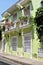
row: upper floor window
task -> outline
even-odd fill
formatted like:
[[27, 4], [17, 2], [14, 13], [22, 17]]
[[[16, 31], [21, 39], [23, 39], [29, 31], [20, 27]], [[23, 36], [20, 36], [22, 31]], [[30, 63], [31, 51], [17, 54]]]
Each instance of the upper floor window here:
[[17, 20], [17, 14], [16, 12], [13, 16], [13, 21]]
[[24, 14], [26, 15], [30, 15], [30, 6], [26, 7], [24, 10]]

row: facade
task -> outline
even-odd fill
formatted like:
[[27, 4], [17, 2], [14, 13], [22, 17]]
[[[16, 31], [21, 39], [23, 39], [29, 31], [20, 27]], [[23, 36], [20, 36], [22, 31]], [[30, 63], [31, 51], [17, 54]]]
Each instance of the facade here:
[[31, 19], [33, 19], [31, 18], [35, 16], [36, 9], [41, 6], [40, 3], [42, 1], [38, 0], [40, 1], [36, 0], [31, 0], [33, 1], [27, 0], [20, 0], [12, 6], [2, 14], [3, 20], [2, 19], [3, 23], [2, 25], [5, 26], [5, 30], [3, 30], [2, 35], [3, 33], [2, 38], [3, 36], [2, 41], [2, 45], [0, 42], [0, 46], [2, 46], [0, 50], [3, 54], [3, 51], [5, 53], [11, 55], [9, 54], [14, 55], [20, 57], [29, 58], [33, 58], [40, 59], [40, 56], [42, 59], [43, 55], [43, 49], [41, 47], [41, 43], [39, 41], [37, 34], [35, 25], [33, 24]]

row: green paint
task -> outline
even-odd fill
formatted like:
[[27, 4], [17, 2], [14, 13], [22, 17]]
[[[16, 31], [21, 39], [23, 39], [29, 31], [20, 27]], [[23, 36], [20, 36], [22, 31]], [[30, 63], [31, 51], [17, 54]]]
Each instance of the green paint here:
[[13, 16], [9, 16], [8, 20], [10, 21], [8, 22], [12, 22], [13, 18]]
[[19, 18], [20, 17], [22, 16], [22, 11], [20, 9], [18, 12], [18, 20]]
[[[40, 42], [39, 44], [39, 38], [38, 40], [37, 33], [35, 27], [32, 27], [31, 23], [32, 24], [31, 20], [30, 23], [27, 28], [23, 28], [22, 27], [21, 32], [23, 31], [24, 35], [26, 33], [30, 33], [28, 32], [32, 31], [32, 53], [34, 56], [35, 57], [36, 57], [38, 52], [38, 48], [42, 47], [41, 46]], [[30, 56], [32, 55], [26, 52], [23, 53], [22, 46], [22, 37], [23, 36], [19, 35], [19, 32], [13, 31], [11, 32], [10, 33], [11, 37], [14, 36], [18, 36], [18, 51], [17, 52], [13, 51], [11, 52], [13, 56], [14, 55], [18, 54], [18, 56], [24, 55], [23, 56], [23, 57], [28, 58], [32, 57]], [[32, 0], [33, 10], [31, 10], [32, 15], [34, 18], [35, 14], [35, 13], [38, 7], [40, 6], [40, 1], [42, 0]], [[11, 38], [10, 40], [7, 36], [7, 34], [5, 35], [7, 39], [7, 52], [6, 53], [10, 54], [10, 50], [11, 46], [10, 47], [11, 42]], [[18, 20], [22, 15], [22, 11], [20, 9], [18, 12]], [[8, 20], [11, 21], [12, 21], [12, 17]], [[9, 33], [8, 32], [8, 34], [9, 34]], [[9, 39], [9, 40], [8, 41], [8, 39]]]
[[30, 58], [31, 56], [32, 55], [26, 52], [25, 51], [23, 56], [26, 58]]
[[22, 36], [18, 36], [18, 47], [21, 48], [22, 46]]
[[31, 27], [27, 27], [29, 28], [24, 28], [23, 31], [24, 34], [30, 32], [31, 31]]

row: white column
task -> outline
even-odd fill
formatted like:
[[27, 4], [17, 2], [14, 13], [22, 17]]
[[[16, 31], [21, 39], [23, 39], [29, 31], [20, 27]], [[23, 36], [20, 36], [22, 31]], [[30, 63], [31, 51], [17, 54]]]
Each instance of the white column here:
[[[6, 52], [6, 50], [7, 46], [5, 37], [4, 36], [4, 32], [2, 32], [2, 52]], [[5, 43], [3, 42], [4, 40], [5, 39]], [[5, 48], [4, 49], [4, 47], [5, 47]]]
[[12, 38], [10, 36], [10, 32], [9, 34], [9, 38], [10, 42], [9, 40], [10, 46], [10, 53], [12, 56], [12, 51], [11, 42]]

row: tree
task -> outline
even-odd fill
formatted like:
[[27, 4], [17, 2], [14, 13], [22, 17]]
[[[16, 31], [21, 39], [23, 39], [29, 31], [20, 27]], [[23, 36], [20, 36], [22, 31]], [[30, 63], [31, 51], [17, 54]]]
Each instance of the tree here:
[[38, 7], [34, 20], [35, 18], [35, 23], [37, 28], [36, 29], [38, 33], [38, 37], [41, 41], [41, 36], [43, 36], [43, 6], [39, 8]]

